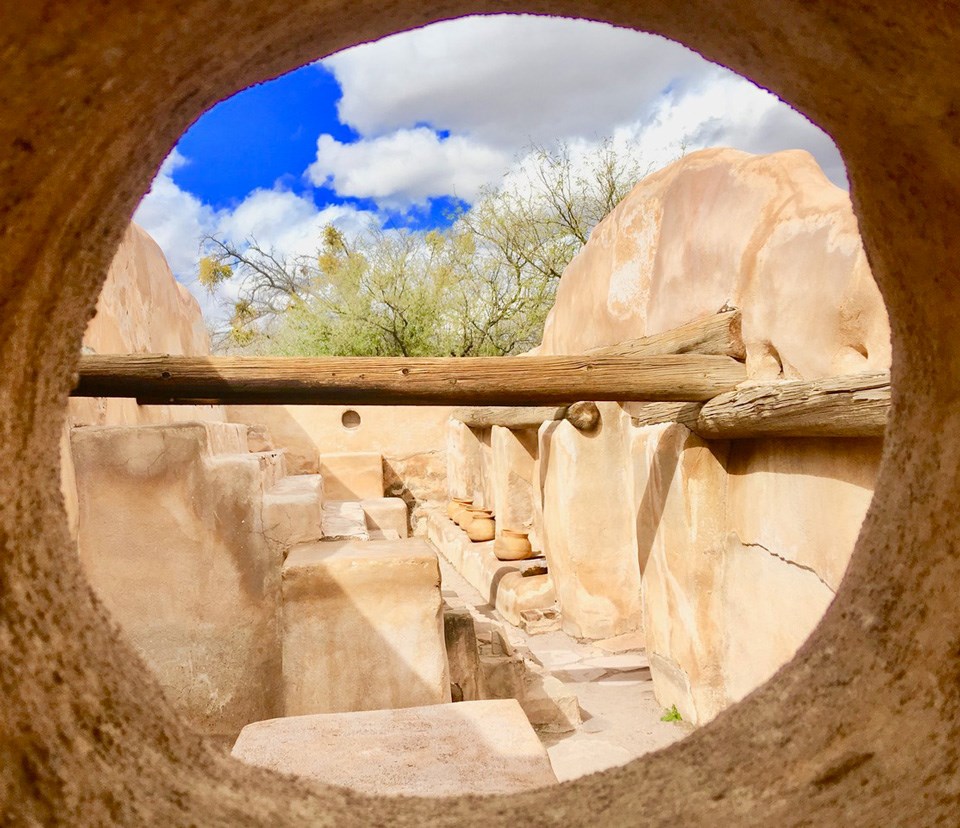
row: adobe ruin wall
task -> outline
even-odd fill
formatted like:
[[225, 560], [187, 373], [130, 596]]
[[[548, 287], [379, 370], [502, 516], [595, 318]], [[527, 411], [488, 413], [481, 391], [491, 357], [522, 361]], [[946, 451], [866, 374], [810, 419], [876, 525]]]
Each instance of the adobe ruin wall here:
[[[600, 403], [601, 428], [583, 433], [564, 420], [544, 423], [538, 432], [512, 432], [531, 447], [529, 456], [498, 471], [493, 445], [507, 439], [508, 429], [473, 430], [454, 422], [449, 433], [451, 496], [472, 497], [485, 505], [510, 503], [507, 528], [529, 528], [534, 546], [546, 554], [565, 632], [597, 640], [643, 628], [659, 700], [693, 722], [703, 723], [762, 683], [788, 661], [825, 612], [840, 583], [873, 492], [883, 439], [806, 438], [703, 440], [679, 423], [638, 425], [643, 403]], [[573, 354], [667, 331], [730, 307], [741, 310], [748, 383], [817, 378], [889, 370], [890, 346], [887, 315], [866, 261], [848, 194], [828, 181], [811, 156], [799, 150], [758, 157], [726, 148], [699, 151], [644, 179], [595, 229], [589, 242], [564, 272], [538, 354]]]

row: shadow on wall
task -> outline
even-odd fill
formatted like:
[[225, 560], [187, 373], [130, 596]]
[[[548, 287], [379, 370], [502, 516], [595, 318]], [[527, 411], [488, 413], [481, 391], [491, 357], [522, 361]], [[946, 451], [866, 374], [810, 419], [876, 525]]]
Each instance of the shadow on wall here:
[[666, 434], [656, 444], [653, 456], [647, 464], [646, 474], [638, 479], [646, 480], [637, 510], [636, 519], [636, 528], [638, 543], [638, 554], [641, 576], [645, 574], [651, 551], [662, 521], [668, 497], [679, 463], [679, 456], [672, 446], [668, 448]]
[[408, 533], [412, 533], [415, 528], [415, 522], [414, 511], [418, 503], [417, 499], [407, 486], [404, 480], [397, 472], [392, 462], [386, 458], [382, 458], [384, 497], [397, 497], [403, 500], [407, 507], [407, 525]]
[[252, 426], [264, 426], [272, 446], [282, 446], [285, 453], [288, 474], [316, 474], [319, 469], [319, 449], [302, 423], [295, 418], [285, 406], [225, 406], [226, 418], [229, 422], [241, 423]]
[[228, 406], [227, 417], [230, 421], [265, 426], [276, 444], [286, 450], [290, 474], [318, 473], [322, 455], [341, 453], [378, 453], [383, 459], [383, 476], [387, 496], [402, 497], [411, 509], [415, 524], [419, 504], [444, 502], [446, 498], [445, 474], [446, 470], [445, 430], [450, 408], [427, 406]]
[[[299, 543], [303, 524], [287, 501], [270, 499], [269, 491], [283, 476], [280, 454], [244, 452], [245, 426], [226, 424], [181, 424], [157, 427], [77, 429], [72, 440], [80, 494], [79, 547], [82, 565], [96, 592], [160, 682], [169, 701], [197, 731], [231, 743], [245, 724], [284, 715], [434, 704], [449, 699], [437, 555], [422, 541]], [[216, 453], [210, 432], [236, 432], [232, 452]], [[319, 489], [311, 515], [319, 537]]]
[[659, 701], [667, 706], [675, 704], [687, 720], [703, 723], [771, 677], [794, 654], [828, 608], [844, 573], [872, 495], [882, 448], [882, 439], [808, 439], [704, 441], [679, 424], [634, 428], [634, 477], [638, 498], [636, 528], [642, 573], [645, 633]]

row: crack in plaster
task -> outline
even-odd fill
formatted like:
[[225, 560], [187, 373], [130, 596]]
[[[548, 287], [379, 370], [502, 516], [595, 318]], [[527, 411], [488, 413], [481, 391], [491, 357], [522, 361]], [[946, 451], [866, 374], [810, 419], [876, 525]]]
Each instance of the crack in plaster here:
[[754, 542], [747, 542], [743, 540], [737, 534], [737, 540], [742, 546], [752, 548], [759, 548], [763, 550], [773, 557], [791, 566], [810, 573], [814, 575], [821, 583], [826, 588], [830, 591], [831, 595], [836, 595], [836, 590], [829, 585], [814, 568], [790, 559], [770, 549], [762, 544]]

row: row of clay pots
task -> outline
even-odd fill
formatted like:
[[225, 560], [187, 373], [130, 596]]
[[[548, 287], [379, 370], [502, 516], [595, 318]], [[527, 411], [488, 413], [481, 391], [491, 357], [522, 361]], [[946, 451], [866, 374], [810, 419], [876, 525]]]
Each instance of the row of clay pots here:
[[[466, 532], [471, 541], [480, 542], [493, 540], [496, 536], [496, 524], [492, 510], [472, 505], [472, 499], [454, 498], [447, 506], [447, 515]], [[532, 548], [526, 532], [503, 529], [494, 547], [495, 555], [501, 560], [524, 560], [532, 555]]]

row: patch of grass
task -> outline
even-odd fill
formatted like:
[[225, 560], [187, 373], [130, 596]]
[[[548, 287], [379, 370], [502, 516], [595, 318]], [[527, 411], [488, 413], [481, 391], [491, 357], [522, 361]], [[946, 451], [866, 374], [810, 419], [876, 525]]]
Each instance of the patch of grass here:
[[670, 709], [666, 711], [664, 715], [661, 717], [661, 721], [666, 722], [679, 722], [683, 721], [682, 717], [677, 709], [676, 705], [672, 705]]

